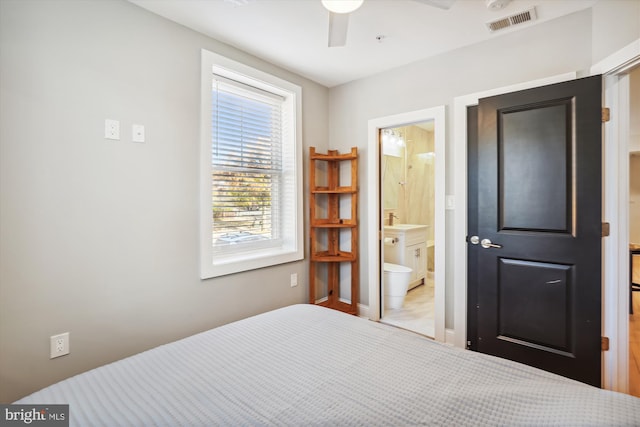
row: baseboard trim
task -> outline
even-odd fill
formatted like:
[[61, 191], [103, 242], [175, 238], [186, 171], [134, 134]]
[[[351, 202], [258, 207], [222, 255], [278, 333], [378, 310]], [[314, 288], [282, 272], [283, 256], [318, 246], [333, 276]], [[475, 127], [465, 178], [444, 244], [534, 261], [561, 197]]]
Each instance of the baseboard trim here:
[[369, 307], [368, 305], [364, 305], [359, 303], [358, 306], [358, 316], [364, 318], [369, 319]]
[[455, 330], [453, 329], [445, 329], [445, 344], [451, 345], [455, 345]]

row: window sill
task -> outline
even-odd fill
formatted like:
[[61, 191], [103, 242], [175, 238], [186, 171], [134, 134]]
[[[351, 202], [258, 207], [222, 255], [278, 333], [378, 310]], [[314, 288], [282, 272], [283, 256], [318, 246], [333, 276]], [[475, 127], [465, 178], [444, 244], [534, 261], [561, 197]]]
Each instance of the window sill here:
[[200, 279], [207, 279], [271, 266], [296, 261], [303, 259], [303, 255], [302, 250], [298, 250], [285, 248], [273, 248], [271, 249], [215, 256], [209, 265], [203, 265], [201, 269], [202, 274]]

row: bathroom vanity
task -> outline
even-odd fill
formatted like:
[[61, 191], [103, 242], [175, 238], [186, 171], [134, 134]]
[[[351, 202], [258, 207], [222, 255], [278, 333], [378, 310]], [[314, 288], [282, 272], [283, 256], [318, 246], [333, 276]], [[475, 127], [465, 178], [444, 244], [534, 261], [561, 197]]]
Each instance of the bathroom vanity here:
[[396, 243], [384, 245], [384, 261], [395, 264], [403, 265], [412, 269], [409, 287], [411, 289], [425, 282], [427, 267], [427, 225], [411, 224], [397, 224], [384, 227], [384, 237], [394, 239]]

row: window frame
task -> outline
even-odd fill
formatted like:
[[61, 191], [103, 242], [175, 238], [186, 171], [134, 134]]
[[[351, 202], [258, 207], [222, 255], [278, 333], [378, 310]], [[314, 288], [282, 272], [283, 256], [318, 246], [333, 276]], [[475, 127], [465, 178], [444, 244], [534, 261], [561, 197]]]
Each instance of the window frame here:
[[[212, 52], [202, 49], [201, 57], [200, 178], [200, 278], [205, 279], [262, 268], [303, 259], [303, 223], [301, 113], [301, 87], [262, 71]], [[244, 84], [284, 97], [283, 105], [288, 115], [287, 141], [283, 141], [288, 151], [287, 159], [283, 158], [283, 166], [293, 188], [294, 201], [288, 201], [289, 209], [285, 214], [285, 221], [290, 221], [294, 236], [288, 236], [279, 247], [251, 247], [243, 251], [225, 251], [225, 253], [214, 253], [212, 233], [213, 224], [211, 187], [212, 183], [212, 164], [211, 160], [212, 138], [212, 86], [214, 74]]]

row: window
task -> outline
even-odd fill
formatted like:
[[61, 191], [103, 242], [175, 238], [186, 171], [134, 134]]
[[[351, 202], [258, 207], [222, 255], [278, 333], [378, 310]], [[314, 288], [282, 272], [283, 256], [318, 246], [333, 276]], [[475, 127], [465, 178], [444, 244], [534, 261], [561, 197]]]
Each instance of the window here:
[[300, 132], [300, 87], [260, 71], [204, 50], [202, 54], [201, 181], [201, 278], [209, 278], [302, 259], [303, 255], [302, 234], [302, 157], [299, 138]]

